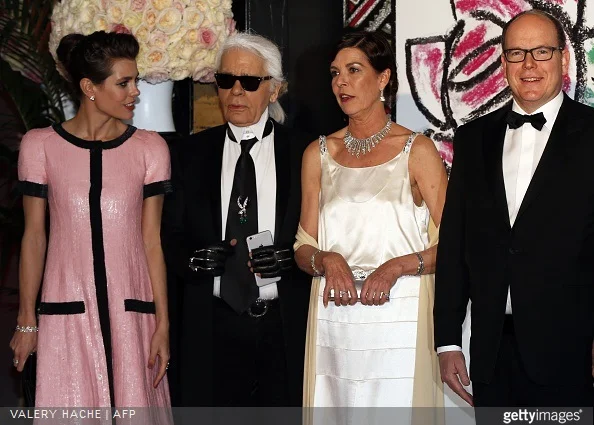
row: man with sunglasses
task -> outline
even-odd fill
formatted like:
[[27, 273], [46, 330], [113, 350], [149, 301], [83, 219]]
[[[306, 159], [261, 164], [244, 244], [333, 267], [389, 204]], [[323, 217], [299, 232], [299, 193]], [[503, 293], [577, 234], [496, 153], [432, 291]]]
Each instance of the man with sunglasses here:
[[[594, 109], [571, 100], [561, 89], [569, 68], [570, 55], [561, 23], [544, 11], [532, 10], [517, 15], [503, 27], [501, 63], [514, 100], [502, 108], [458, 128], [454, 141], [455, 155], [441, 225], [437, 263], [434, 313], [436, 346], [440, 362], [442, 380], [463, 398], [476, 407], [593, 407], [594, 273], [594, 174], [591, 169], [594, 156]], [[463, 388], [470, 383], [461, 349], [462, 323], [471, 298], [471, 317], [470, 376], [473, 386], [473, 396]], [[477, 423], [489, 423], [489, 411], [476, 411]]]
[[[304, 347], [310, 284], [308, 277], [293, 265], [293, 244], [299, 221], [301, 194], [300, 174], [302, 152], [313, 138], [281, 125], [286, 116], [277, 100], [285, 88], [280, 51], [274, 43], [258, 35], [239, 33], [227, 39], [219, 54], [215, 76], [221, 108], [227, 124], [209, 129], [191, 136], [174, 149], [172, 156], [172, 182], [176, 190], [165, 206], [163, 239], [168, 266], [183, 284], [183, 307], [180, 313], [180, 343], [171, 350], [178, 349], [180, 389], [172, 389], [176, 403], [183, 406], [300, 406], [302, 402]], [[248, 251], [246, 238], [267, 230], [267, 235], [257, 237], [258, 245], [268, 245]]]

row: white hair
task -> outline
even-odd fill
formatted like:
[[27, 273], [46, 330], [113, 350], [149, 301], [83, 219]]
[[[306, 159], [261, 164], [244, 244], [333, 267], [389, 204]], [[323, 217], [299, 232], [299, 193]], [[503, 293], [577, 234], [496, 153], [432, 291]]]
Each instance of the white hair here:
[[[283, 93], [283, 85], [286, 80], [283, 75], [281, 54], [277, 45], [271, 41], [262, 36], [254, 34], [242, 32], [238, 32], [228, 38], [219, 51], [216, 58], [216, 70], [220, 69], [221, 61], [223, 54], [227, 51], [233, 49], [239, 49], [246, 50], [262, 58], [267, 75], [272, 76], [271, 93], [280, 85], [279, 98]], [[269, 116], [281, 124], [285, 121], [286, 115], [278, 100], [269, 104]]]

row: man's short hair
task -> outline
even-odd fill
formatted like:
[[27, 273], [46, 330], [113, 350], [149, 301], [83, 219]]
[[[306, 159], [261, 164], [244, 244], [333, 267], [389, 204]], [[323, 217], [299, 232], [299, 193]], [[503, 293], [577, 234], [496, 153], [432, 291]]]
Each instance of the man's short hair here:
[[559, 20], [555, 17], [549, 13], [542, 10], [536, 9], [532, 9], [520, 13], [515, 16], [504, 25], [502, 35], [502, 48], [505, 49], [506, 48], [505, 43], [506, 34], [508, 29], [511, 24], [521, 17], [525, 15], [535, 15], [543, 17], [547, 19], [552, 22], [555, 27], [557, 34], [558, 43], [558, 47], [564, 48], [567, 42], [566, 37], [563, 26]]

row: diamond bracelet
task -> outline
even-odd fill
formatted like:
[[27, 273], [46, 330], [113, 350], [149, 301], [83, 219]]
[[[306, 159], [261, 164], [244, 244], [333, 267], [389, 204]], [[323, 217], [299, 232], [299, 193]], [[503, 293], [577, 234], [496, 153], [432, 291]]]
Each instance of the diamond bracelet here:
[[418, 252], [413, 253], [416, 255], [419, 261], [419, 266], [418, 264], [417, 270], [415, 276], [421, 276], [425, 269], [425, 266], [423, 256]]
[[38, 330], [39, 330], [37, 326], [21, 326], [17, 325], [16, 327], [16, 331], [21, 332], [27, 333], [38, 332]]
[[316, 267], [315, 264], [315, 258], [317, 254], [321, 252], [320, 248], [319, 250], [318, 248], [312, 255], [310, 259], [311, 267], [314, 273], [314, 277], [318, 277], [323, 276], [323, 272], [322, 274]]

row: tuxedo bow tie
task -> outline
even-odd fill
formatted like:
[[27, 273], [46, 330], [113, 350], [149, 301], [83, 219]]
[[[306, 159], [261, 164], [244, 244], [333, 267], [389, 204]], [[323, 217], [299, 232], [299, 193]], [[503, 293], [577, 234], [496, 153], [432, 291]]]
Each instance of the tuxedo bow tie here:
[[506, 121], [510, 129], [516, 129], [520, 127], [525, 123], [529, 123], [536, 129], [540, 131], [543, 127], [546, 122], [546, 118], [542, 112], [532, 115], [526, 115], [520, 114], [514, 111], [510, 111], [506, 117]]

